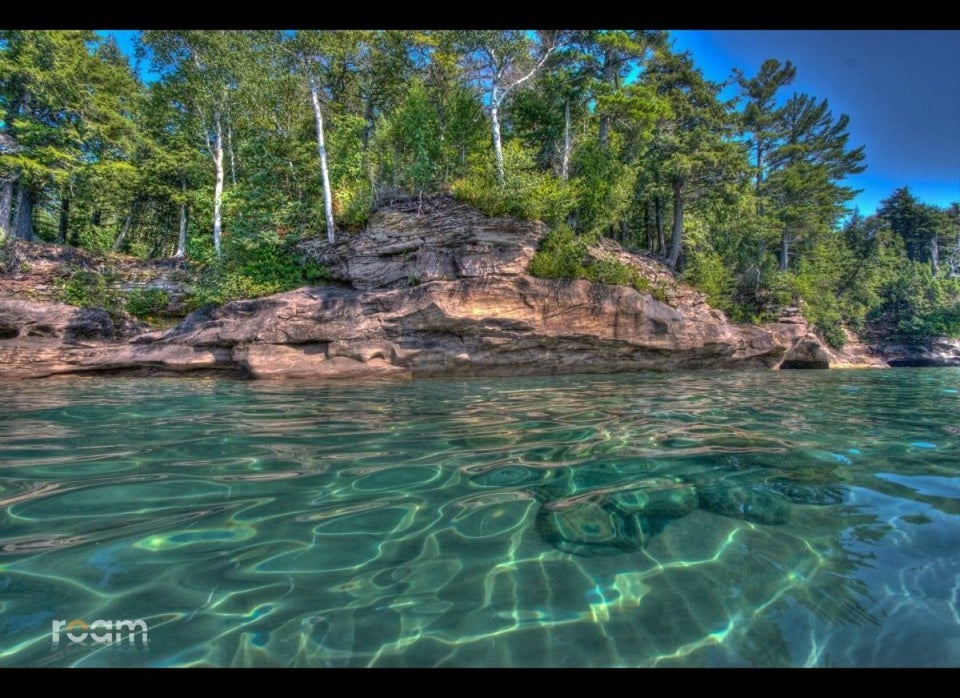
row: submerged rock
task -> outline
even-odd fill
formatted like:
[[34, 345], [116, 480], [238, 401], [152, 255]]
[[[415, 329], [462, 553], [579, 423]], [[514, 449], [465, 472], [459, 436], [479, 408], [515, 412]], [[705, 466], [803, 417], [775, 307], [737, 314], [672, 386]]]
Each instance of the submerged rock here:
[[611, 504], [616, 510], [625, 514], [636, 514], [660, 518], [678, 518], [684, 516], [697, 508], [699, 501], [696, 489], [693, 485], [678, 478], [657, 477], [636, 482], [636, 487], [616, 492], [611, 498]]
[[813, 485], [783, 480], [769, 482], [770, 487], [776, 492], [781, 494], [794, 503], [808, 505], [832, 505], [842, 503], [846, 493], [842, 486]]
[[546, 542], [565, 552], [586, 556], [611, 555], [641, 549], [649, 537], [662, 531], [668, 523], [693, 511], [699, 502], [694, 486], [677, 478], [653, 477], [625, 485], [601, 487], [574, 496], [545, 503], [538, 514], [536, 526]]
[[626, 516], [589, 499], [567, 506], [543, 505], [537, 515], [536, 526], [544, 541], [564, 552], [585, 556], [612, 555], [642, 548], [645, 536], [639, 518], [635, 516]]
[[783, 495], [762, 485], [742, 486], [726, 486], [721, 483], [699, 488], [699, 500], [702, 508], [716, 514], [762, 524], [774, 525], [787, 523], [790, 518], [790, 501]]
[[618, 488], [630, 477], [630, 473], [621, 467], [607, 464], [588, 464], [572, 467], [562, 468], [555, 471], [554, 477], [536, 489], [536, 494], [544, 500], [557, 500]]

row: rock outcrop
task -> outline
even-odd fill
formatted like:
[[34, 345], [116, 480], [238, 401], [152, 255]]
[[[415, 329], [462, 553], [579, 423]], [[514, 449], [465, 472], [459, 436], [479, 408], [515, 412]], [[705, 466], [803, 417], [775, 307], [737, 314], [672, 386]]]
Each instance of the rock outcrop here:
[[62, 288], [75, 273], [87, 273], [92, 276], [104, 274], [103, 281], [115, 291], [124, 294], [134, 291], [163, 290], [167, 300], [166, 306], [159, 309], [156, 315], [168, 318], [184, 317], [187, 297], [192, 291], [191, 275], [185, 271], [185, 261], [175, 258], [144, 260], [125, 255], [97, 253], [68, 246], [29, 242], [21, 240], [8, 240], [0, 251], [0, 298], [57, 302], [62, 295]]
[[927, 344], [881, 344], [877, 350], [887, 358], [887, 364], [893, 367], [955, 367], [960, 366], [960, 339], [947, 339], [942, 338], [933, 340]]
[[378, 288], [400, 288], [434, 280], [489, 277], [495, 275], [517, 275], [523, 273], [547, 230], [541, 223], [520, 221], [509, 218], [490, 218], [448, 196], [435, 196], [426, 198], [404, 198], [375, 213], [361, 235], [343, 236], [334, 246], [318, 239], [300, 244], [300, 250], [328, 270], [332, 280], [363, 290]]
[[487, 218], [466, 207], [443, 198], [405, 201], [374, 215], [368, 229], [335, 245], [313, 244], [310, 253], [329, 268], [336, 285], [308, 288], [197, 311], [166, 332], [137, 333], [137, 327], [117, 327], [107, 313], [62, 305], [0, 298], [0, 378], [98, 372], [218, 372], [260, 378], [332, 379], [621, 372], [653, 370], [803, 367], [829, 365], [831, 358], [800, 316], [762, 326], [734, 325], [694, 290], [675, 282], [670, 272], [651, 259], [626, 252], [609, 240], [590, 253], [635, 265], [658, 289], [658, 297], [627, 287], [577, 281], [537, 279], [524, 272], [545, 230], [539, 224]]

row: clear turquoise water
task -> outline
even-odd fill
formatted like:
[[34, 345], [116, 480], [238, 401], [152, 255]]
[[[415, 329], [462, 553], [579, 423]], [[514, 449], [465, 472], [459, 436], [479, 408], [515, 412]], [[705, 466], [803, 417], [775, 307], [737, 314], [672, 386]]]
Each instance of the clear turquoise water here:
[[[0, 384], [0, 666], [931, 666], [960, 665], [960, 369], [903, 369], [888, 371], [753, 372], [421, 381], [412, 383], [325, 386], [166, 379], [89, 379]], [[58, 619], [142, 619], [149, 624], [149, 646], [51, 643], [51, 622]], [[649, 501], [673, 494], [686, 499], [679, 510], [650, 509]], [[582, 524], [581, 541], [562, 538]]]

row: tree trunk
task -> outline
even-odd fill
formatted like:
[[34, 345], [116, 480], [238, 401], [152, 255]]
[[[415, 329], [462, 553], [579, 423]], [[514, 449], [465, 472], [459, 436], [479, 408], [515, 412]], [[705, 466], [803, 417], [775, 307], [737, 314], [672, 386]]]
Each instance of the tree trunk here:
[[[185, 257], [186, 251], [186, 242], [188, 226], [188, 205], [185, 199], [181, 204], [180, 209], [178, 241], [176, 251], [174, 255], [175, 258], [181, 258]], [[185, 197], [186, 194], [186, 182], [182, 180], [182, 186]]]
[[312, 76], [310, 82], [311, 98], [315, 119], [317, 144], [320, 162], [328, 243], [335, 244], [335, 228], [332, 199], [332, 193], [330, 184], [325, 145], [323, 121], [319, 98], [318, 89]]
[[[365, 152], [368, 148], [369, 142], [375, 130], [375, 119], [372, 99], [368, 98], [365, 100], [364, 115], [365, 124], [362, 133], [362, 148]], [[442, 131], [440, 140], [443, 140]]]
[[0, 243], [12, 232], [11, 227], [11, 219], [14, 183], [12, 179], [8, 179], [2, 182], [2, 191], [0, 191]]
[[221, 256], [221, 245], [222, 223], [221, 214], [224, 179], [224, 154], [222, 126], [220, 114], [218, 110], [214, 115], [215, 123], [214, 162], [216, 175], [214, 197], [213, 232], [215, 250], [218, 260]]
[[762, 158], [762, 146], [758, 143], [757, 147], [756, 162], [756, 166], [757, 170], [756, 175], [755, 192], [757, 197], [756, 208], [758, 216], [762, 214], [762, 206], [760, 196], [763, 181]]
[[603, 151], [607, 149], [609, 140], [609, 117], [604, 115], [600, 117], [599, 134], [599, 139], [600, 147]]
[[492, 132], [495, 157], [496, 173], [498, 184], [502, 186], [505, 182], [504, 164], [502, 148], [501, 130], [497, 106], [492, 106], [491, 110]]
[[662, 257], [666, 251], [666, 247], [664, 233], [663, 220], [662, 203], [661, 198], [657, 196], [654, 203], [654, 213], [658, 247], [657, 254]]
[[787, 271], [789, 267], [789, 257], [790, 237], [788, 232], [784, 230], [781, 237], [781, 245], [778, 268], [781, 271]]
[[[610, 55], [605, 52], [601, 78], [602, 82], [606, 85], [613, 85], [615, 76], [614, 67]], [[608, 146], [610, 117], [606, 114], [601, 114], [599, 124], [599, 145], [604, 151]]]
[[28, 186], [25, 183], [18, 186], [18, 191], [15, 221], [14, 226], [14, 234], [17, 238], [29, 241], [33, 239], [33, 224], [32, 217], [34, 201], [34, 197]]
[[931, 240], [930, 246], [931, 256], [931, 266], [933, 275], [936, 276], [939, 274], [939, 248], [937, 236], [935, 234]]
[[570, 101], [568, 96], [565, 106], [564, 144], [561, 171], [561, 176], [564, 181], [568, 179], [569, 162], [571, 151], [570, 113]]
[[670, 253], [666, 263], [672, 270], [676, 269], [678, 263], [682, 245], [683, 221], [683, 199], [682, 195], [683, 183], [681, 180], [673, 183], [673, 199], [674, 211], [673, 224]]
[[646, 198], [643, 202], [642, 217], [646, 247], [647, 251], [651, 253], [655, 253], [656, 238], [656, 234], [649, 202]]
[[112, 247], [113, 251], [117, 251], [121, 249], [123, 243], [132, 225], [133, 215], [133, 210], [132, 207], [126, 218], [119, 234]]
[[235, 159], [233, 146], [232, 143], [232, 125], [228, 121], [227, 140], [231, 172], [231, 181], [233, 186], [235, 187], [237, 182], [236, 177]]
[[58, 231], [58, 240], [60, 244], [66, 244], [69, 223], [70, 198], [65, 196], [61, 198], [61, 204]]

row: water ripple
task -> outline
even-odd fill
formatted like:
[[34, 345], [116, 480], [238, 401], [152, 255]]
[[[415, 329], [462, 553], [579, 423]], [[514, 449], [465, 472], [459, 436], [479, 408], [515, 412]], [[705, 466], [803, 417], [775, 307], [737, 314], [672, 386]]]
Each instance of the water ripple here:
[[[216, 381], [86, 379], [0, 385], [0, 666], [954, 666], [960, 663], [960, 400], [960, 369], [893, 371], [761, 372], [425, 381], [393, 385], [288, 385]], [[52, 620], [143, 619], [150, 625], [148, 648], [50, 642]]]

